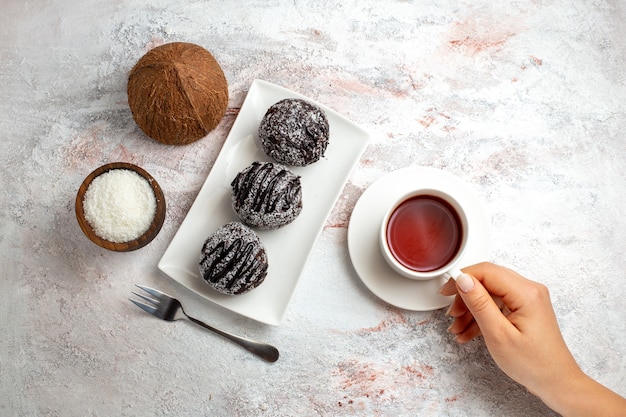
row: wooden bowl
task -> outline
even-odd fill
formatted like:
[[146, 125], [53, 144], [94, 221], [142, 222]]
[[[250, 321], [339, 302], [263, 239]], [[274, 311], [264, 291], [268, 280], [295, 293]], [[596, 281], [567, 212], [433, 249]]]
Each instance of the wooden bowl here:
[[[166, 205], [163, 192], [156, 180], [147, 172], [138, 166], [129, 163], [119, 162], [105, 164], [92, 172], [85, 178], [78, 191], [75, 203], [75, 209], [78, 222], [85, 235], [93, 242], [99, 246], [106, 249], [119, 252], [126, 252], [135, 250], [144, 247], [156, 237], [161, 229], [165, 219]], [[156, 210], [154, 218], [149, 228], [144, 234], [133, 240], [126, 242], [119, 243], [106, 240], [98, 236], [94, 231], [85, 217], [83, 203], [85, 194], [93, 179], [104, 173], [116, 169], [127, 169], [135, 172], [147, 180], [151, 186], [156, 199]]]

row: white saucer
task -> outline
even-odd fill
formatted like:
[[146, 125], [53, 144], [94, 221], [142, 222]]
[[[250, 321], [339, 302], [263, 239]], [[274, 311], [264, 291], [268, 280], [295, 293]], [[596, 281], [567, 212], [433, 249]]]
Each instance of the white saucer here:
[[423, 281], [407, 279], [399, 275], [388, 266], [380, 252], [378, 238], [379, 229], [386, 210], [394, 201], [413, 189], [435, 185], [454, 194], [461, 205], [465, 207], [469, 226], [468, 246], [466, 252], [459, 265], [461, 267], [488, 260], [490, 248], [490, 222], [479, 199], [461, 179], [441, 170], [427, 167], [408, 167], [390, 173], [373, 183], [362, 195], [355, 206], [350, 219], [348, 234], [348, 246], [351, 259], [357, 274], [370, 291], [387, 303], [403, 309], [417, 311], [430, 311], [448, 306], [454, 298], [438, 295], [439, 288], [447, 281], [444, 277]]

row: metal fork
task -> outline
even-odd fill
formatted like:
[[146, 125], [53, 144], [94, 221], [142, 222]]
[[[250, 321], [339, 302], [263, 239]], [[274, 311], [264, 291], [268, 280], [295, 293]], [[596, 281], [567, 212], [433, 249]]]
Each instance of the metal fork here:
[[213, 327], [205, 323], [186, 314], [180, 302], [174, 298], [157, 290], [136, 284], [137, 287], [143, 290], [153, 297], [149, 297], [132, 291], [132, 293], [143, 300], [148, 304], [129, 298], [129, 300], [142, 309], [158, 318], [168, 321], [173, 321], [183, 319], [187, 319], [192, 322], [216, 333], [228, 339], [267, 361], [274, 362], [279, 358], [279, 350], [273, 346], [241, 337]]

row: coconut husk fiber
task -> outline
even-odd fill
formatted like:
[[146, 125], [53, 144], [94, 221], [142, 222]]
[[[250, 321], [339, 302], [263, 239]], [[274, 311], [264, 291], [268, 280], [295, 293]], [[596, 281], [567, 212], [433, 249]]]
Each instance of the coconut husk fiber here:
[[146, 135], [162, 143], [180, 145], [191, 143], [205, 136], [218, 125], [225, 113], [228, 102], [228, 88], [227, 81], [221, 68], [210, 52], [200, 46], [190, 43], [176, 42], [162, 45], [149, 51], [138, 61], [129, 74], [127, 91], [129, 104], [134, 120]]

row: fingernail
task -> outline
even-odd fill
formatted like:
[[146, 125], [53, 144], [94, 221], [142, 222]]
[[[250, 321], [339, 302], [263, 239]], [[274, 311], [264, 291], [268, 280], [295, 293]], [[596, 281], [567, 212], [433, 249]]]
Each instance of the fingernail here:
[[446, 316], [450, 316], [450, 312], [452, 309], [453, 305], [451, 304], [448, 308], [445, 313]]
[[467, 274], [463, 273], [457, 277], [456, 282], [457, 286], [465, 293], [469, 292], [474, 286], [474, 282], [472, 277]]

